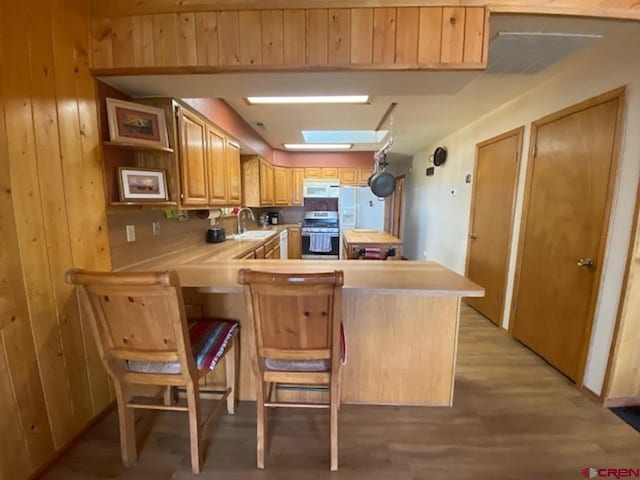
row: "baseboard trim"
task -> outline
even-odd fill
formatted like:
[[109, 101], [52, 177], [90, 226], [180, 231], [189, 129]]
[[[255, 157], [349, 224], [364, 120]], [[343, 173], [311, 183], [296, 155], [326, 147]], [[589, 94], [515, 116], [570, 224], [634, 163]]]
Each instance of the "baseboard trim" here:
[[626, 397], [607, 399], [604, 402], [604, 406], [608, 408], [640, 406], [640, 396], [634, 397]]
[[115, 408], [116, 403], [114, 400], [103, 410], [94, 417], [91, 420], [73, 439], [55, 453], [53, 457], [43, 465], [36, 470], [29, 478], [29, 480], [34, 480], [40, 478], [59, 461], [61, 457], [78, 443], [82, 436], [83, 436], [94, 426]]
[[599, 405], [603, 406], [603, 399], [601, 394], [599, 395], [592, 391], [591, 389], [584, 385], [582, 385], [579, 389], [581, 393], [582, 393], [588, 398], [595, 403]]

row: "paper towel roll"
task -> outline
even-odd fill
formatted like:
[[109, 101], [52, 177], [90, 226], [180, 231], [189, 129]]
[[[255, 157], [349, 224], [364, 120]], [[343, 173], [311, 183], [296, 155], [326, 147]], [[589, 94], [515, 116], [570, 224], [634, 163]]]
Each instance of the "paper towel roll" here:
[[197, 217], [202, 219], [206, 219], [210, 220], [210, 223], [213, 224], [217, 218], [221, 216], [221, 211], [218, 209], [212, 209], [210, 210], [197, 210], [196, 213]]

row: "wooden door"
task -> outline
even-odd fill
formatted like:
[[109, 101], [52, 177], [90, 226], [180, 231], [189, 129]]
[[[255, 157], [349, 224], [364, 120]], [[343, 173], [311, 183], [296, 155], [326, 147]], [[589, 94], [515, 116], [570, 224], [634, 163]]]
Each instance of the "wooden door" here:
[[393, 221], [391, 234], [397, 238], [401, 238], [402, 232], [402, 215], [404, 207], [405, 191], [405, 176], [401, 175], [395, 179], [395, 187], [393, 199]]
[[240, 155], [240, 150], [238, 145], [227, 140], [226, 145], [226, 153], [227, 158], [226, 162], [227, 170], [227, 205], [241, 205], [241, 178]]
[[303, 192], [304, 168], [292, 168], [291, 171], [291, 205], [303, 205]]
[[575, 382], [582, 378], [597, 295], [609, 221], [610, 202], [615, 180], [621, 107], [625, 89], [620, 89], [535, 122], [532, 129], [532, 149], [527, 181], [527, 192], [520, 247], [512, 332], [516, 338], [534, 350]]
[[227, 159], [225, 147], [225, 137], [216, 130], [207, 125], [207, 157], [209, 201], [210, 205], [227, 205], [227, 169], [226, 167]]
[[200, 118], [181, 107], [179, 115], [180, 133], [180, 161], [182, 177], [182, 205], [187, 206], [206, 206], [209, 201], [208, 195], [206, 149], [207, 139], [205, 123]]
[[285, 167], [274, 167], [274, 205], [290, 205], [290, 200], [291, 188], [290, 173], [289, 169]]
[[524, 127], [522, 127], [476, 145], [476, 161], [473, 179], [473, 188], [467, 252], [466, 276], [485, 289], [485, 296], [481, 298], [469, 298], [465, 301], [497, 325], [501, 324], [503, 313], [513, 228], [515, 196], [519, 170]]

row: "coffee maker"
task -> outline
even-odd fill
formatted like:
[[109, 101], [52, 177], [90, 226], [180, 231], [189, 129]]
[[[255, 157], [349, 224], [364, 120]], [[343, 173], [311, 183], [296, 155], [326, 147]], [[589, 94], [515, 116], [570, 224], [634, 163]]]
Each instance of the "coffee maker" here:
[[281, 217], [281, 213], [276, 211], [270, 211], [266, 214], [268, 214], [269, 224], [272, 225], [277, 225], [281, 223], [282, 223]]

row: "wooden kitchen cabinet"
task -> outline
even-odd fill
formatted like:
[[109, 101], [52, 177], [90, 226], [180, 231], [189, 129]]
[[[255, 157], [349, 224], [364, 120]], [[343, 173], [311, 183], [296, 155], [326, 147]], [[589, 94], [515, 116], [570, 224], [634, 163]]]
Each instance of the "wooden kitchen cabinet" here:
[[274, 205], [286, 206], [291, 204], [291, 172], [289, 168], [275, 166], [277, 167], [273, 167], [274, 173]]
[[339, 179], [340, 177], [339, 168], [333, 167], [323, 167], [321, 170], [321, 174], [323, 179]]
[[240, 156], [240, 149], [237, 143], [234, 142], [227, 139], [226, 144], [226, 159], [227, 199], [227, 205], [232, 206], [237, 206], [241, 205], [241, 179]]
[[288, 228], [288, 259], [301, 259], [301, 251], [302, 247], [301, 242], [301, 226], [292, 226]]
[[269, 206], [274, 204], [274, 167], [260, 158], [259, 166], [260, 178], [259, 177], [260, 195], [260, 205], [264, 205]]
[[291, 205], [303, 205], [303, 192], [304, 170], [303, 168], [292, 168], [291, 171]]
[[359, 168], [357, 172], [358, 172], [357, 184], [360, 185], [368, 185], [368, 180], [372, 173], [373, 173], [373, 169], [372, 167], [370, 168]]
[[228, 200], [227, 183], [227, 170], [226, 165], [227, 161], [226, 148], [226, 139], [224, 135], [216, 129], [209, 125], [206, 126], [207, 138], [206, 159], [207, 163], [208, 193], [209, 205], [218, 205], [223, 206], [227, 205]]
[[340, 183], [344, 185], [354, 185], [358, 184], [358, 180], [359, 176], [358, 173], [358, 169], [354, 168], [340, 168], [339, 175]]
[[209, 202], [209, 187], [207, 183], [207, 126], [202, 118], [181, 107], [178, 111], [180, 165], [181, 169], [182, 205], [187, 206], [207, 206]]
[[255, 155], [249, 155], [241, 157], [241, 167], [243, 188], [242, 189], [242, 204], [249, 207], [273, 206], [275, 198], [274, 177], [274, 167], [259, 156]]
[[239, 157], [239, 147], [233, 143], [225, 133], [192, 108], [176, 100], [168, 98], [138, 99], [136, 102], [164, 109], [170, 143], [176, 145], [174, 151], [167, 148], [165, 153], [160, 152], [144, 151], [136, 153], [136, 166], [151, 168], [163, 168], [166, 173], [170, 200], [174, 200], [173, 204], [185, 209], [214, 207], [239, 205], [241, 200], [241, 189]]
[[308, 168], [304, 168], [304, 179], [322, 179], [322, 168], [310, 167], [306, 167]]

